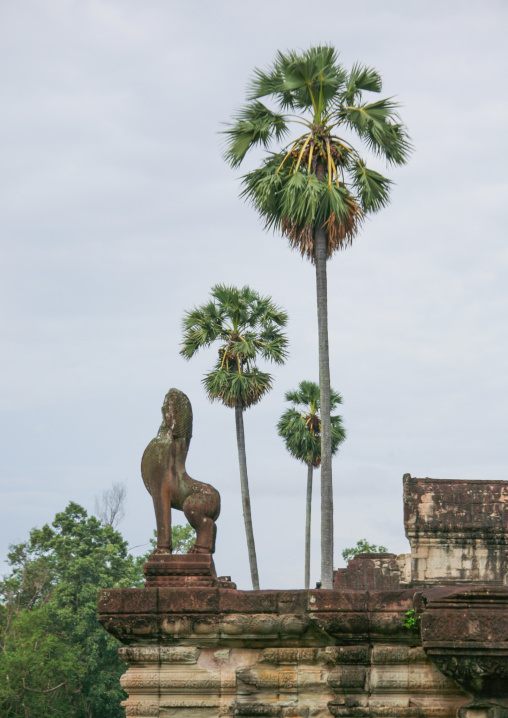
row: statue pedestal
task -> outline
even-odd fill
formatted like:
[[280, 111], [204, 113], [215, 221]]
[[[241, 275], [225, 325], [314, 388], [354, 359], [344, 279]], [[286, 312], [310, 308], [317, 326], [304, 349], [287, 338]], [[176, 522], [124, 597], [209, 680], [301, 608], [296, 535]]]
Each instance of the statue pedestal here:
[[214, 588], [219, 586], [212, 555], [203, 553], [180, 554], [160, 553], [155, 551], [148, 559], [143, 568], [146, 579], [145, 584], [146, 588], [159, 587], [197, 587]]
[[148, 559], [143, 568], [146, 579], [145, 588], [162, 588], [166, 587], [177, 588], [217, 588], [236, 589], [236, 584], [232, 582], [229, 576], [217, 577], [212, 555], [203, 553], [173, 554], [155, 551]]

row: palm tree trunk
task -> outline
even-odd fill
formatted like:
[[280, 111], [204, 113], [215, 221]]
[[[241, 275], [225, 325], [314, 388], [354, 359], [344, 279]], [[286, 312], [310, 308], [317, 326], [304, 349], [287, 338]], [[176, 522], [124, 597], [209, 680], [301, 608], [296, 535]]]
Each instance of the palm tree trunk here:
[[[333, 573], [333, 502], [331, 438], [330, 377], [328, 335], [327, 298], [327, 276], [326, 272], [327, 250], [327, 240], [326, 233], [323, 227], [317, 227], [314, 232], [316, 275], [318, 327], [321, 434], [321, 578], [322, 588], [332, 589]], [[316, 175], [322, 182], [325, 177], [324, 168], [319, 164]]]
[[249, 561], [253, 590], [259, 590], [259, 581], [256, 554], [252, 522], [248, 481], [245, 444], [243, 417], [243, 406], [235, 405], [235, 416], [241, 487], [242, 503], [247, 542]]
[[309, 589], [310, 585], [310, 555], [311, 533], [311, 510], [312, 492], [313, 470], [313, 466], [310, 462], [308, 465], [307, 492], [306, 511], [305, 549], [305, 589]]

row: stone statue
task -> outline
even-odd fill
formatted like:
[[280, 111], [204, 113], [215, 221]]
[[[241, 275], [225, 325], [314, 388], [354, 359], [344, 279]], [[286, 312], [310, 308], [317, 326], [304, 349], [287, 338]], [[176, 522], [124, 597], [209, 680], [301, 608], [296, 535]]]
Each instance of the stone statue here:
[[157, 533], [157, 554], [167, 554], [172, 552], [171, 529], [171, 508], [183, 511], [189, 523], [196, 531], [196, 541], [189, 553], [213, 554], [215, 550], [216, 520], [220, 512], [220, 496], [217, 490], [210, 485], [193, 479], [186, 473], [185, 462], [192, 434], [192, 410], [189, 398], [182, 392], [173, 388], [166, 394], [162, 408], [163, 420], [156, 437], [149, 444], [142, 455], [141, 472], [146, 487], [153, 499], [156, 517]]

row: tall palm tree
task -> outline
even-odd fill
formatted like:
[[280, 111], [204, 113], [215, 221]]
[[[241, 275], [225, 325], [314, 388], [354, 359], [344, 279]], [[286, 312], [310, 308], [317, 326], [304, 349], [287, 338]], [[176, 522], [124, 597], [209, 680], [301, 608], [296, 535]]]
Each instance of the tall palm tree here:
[[252, 583], [254, 589], [259, 590], [259, 579], [251, 513], [246, 457], [243, 415], [245, 409], [257, 403], [272, 386], [272, 375], [259, 370], [255, 364], [259, 357], [278, 364], [283, 364], [287, 356], [287, 339], [282, 330], [287, 322], [287, 314], [274, 304], [270, 297], [263, 297], [246, 285], [241, 289], [232, 286], [216, 285], [212, 288], [210, 301], [185, 313], [183, 320], [183, 340], [180, 354], [188, 360], [199, 350], [215, 343], [219, 344], [217, 364], [202, 380], [210, 400], [217, 400], [235, 409], [235, 417], [243, 512], [244, 518]]
[[[310, 550], [311, 528], [311, 510], [313, 470], [321, 465], [321, 429], [320, 406], [320, 388], [316, 383], [308, 381], [301, 381], [297, 391], [290, 391], [285, 394], [285, 400], [293, 405], [283, 413], [277, 425], [278, 433], [284, 440], [287, 449], [291, 455], [307, 465], [306, 527], [305, 532], [305, 588], [308, 589], [310, 584]], [[332, 457], [337, 451], [340, 444], [347, 436], [340, 416], [331, 416]], [[331, 389], [330, 406], [332, 412], [342, 401], [341, 395]]]
[[[379, 93], [382, 88], [381, 76], [373, 69], [356, 63], [348, 73], [338, 62], [338, 54], [332, 46], [318, 46], [303, 52], [278, 52], [272, 66], [267, 71], [256, 69], [247, 94], [247, 103], [237, 113], [226, 134], [225, 160], [233, 167], [238, 167], [252, 148], [261, 144], [267, 151], [273, 142], [278, 147], [264, 158], [260, 167], [244, 175], [242, 196], [251, 201], [269, 228], [281, 231], [288, 239], [290, 244], [315, 263], [319, 346], [319, 372], [322, 432], [321, 505], [321, 575], [323, 588], [332, 588], [333, 560], [333, 504], [331, 454], [330, 388], [326, 261], [334, 252], [350, 245], [358, 232], [366, 214], [380, 210], [388, 203], [391, 181], [375, 170], [368, 168], [362, 156], [347, 138], [354, 134], [366, 150], [393, 165], [403, 165], [407, 160], [411, 147], [406, 131], [397, 113], [397, 104], [391, 99], [381, 99], [370, 103], [363, 100], [363, 92]], [[287, 142], [292, 125], [304, 128], [304, 133]], [[262, 103], [260, 98], [266, 98], [273, 106]]]

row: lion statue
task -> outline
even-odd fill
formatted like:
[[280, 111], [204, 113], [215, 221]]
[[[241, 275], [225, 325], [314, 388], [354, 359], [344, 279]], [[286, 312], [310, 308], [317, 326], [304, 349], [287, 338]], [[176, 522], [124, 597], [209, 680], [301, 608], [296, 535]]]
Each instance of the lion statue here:
[[162, 408], [163, 420], [157, 435], [148, 445], [144, 452], [141, 463], [142, 478], [154, 502], [157, 530], [157, 546], [156, 553], [172, 553], [171, 526], [171, 508], [182, 510], [189, 523], [196, 530], [196, 540], [189, 553], [204, 553], [213, 554], [215, 550], [216, 527], [215, 522], [220, 512], [220, 496], [217, 490], [210, 485], [193, 479], [186, 472], [185, 463], [192, 434], [192, 410], [189, 398], [182, 392], [173, 388], [166, 394]]

